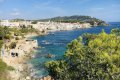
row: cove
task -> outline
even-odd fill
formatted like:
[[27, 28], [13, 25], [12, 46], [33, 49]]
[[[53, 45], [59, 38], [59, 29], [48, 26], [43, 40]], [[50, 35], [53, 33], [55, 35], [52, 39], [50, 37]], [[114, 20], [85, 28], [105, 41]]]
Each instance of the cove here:
[[[84, 29], [77, 30], [65, 31], [60, 31], [48, 34], [48, 35], [43, 36], [39, 36], [33, 37], [33, 39], [37, 39], [38, 43], [38, 45], [42, 47], [43, 48], [40, 48], [36, 50], [36, 54], [34, 58], [30, 60], [30, 62], [33, 66], [35, 70], [35, 71], [34, 75], [39, 77], [43, 77], [48, 75], [49, 74], [47, 70], [45, 69], [44, 64], [44, 63], [48, 61], [55, 60], [62, 58], [66, 50], [66, 48], [67, 44], [71, 42], [74, 38], [75, 39], [85, 33], [89, 33], [94, 34], [100, 33], [102, 30], [103, 29], [104, 29], [106, 33], [110, 33], [111, 29], [116, 28], [120, 28], [120, 23], [116, 22], [112, 22], [114, 23], [109, 23], [110, 25], [106, 27], [104, 26], [97, 26], [92, 28]], [[52, 54], [55, 56], [51, 58], [46, 58], [47, 53], [48, 54]]]

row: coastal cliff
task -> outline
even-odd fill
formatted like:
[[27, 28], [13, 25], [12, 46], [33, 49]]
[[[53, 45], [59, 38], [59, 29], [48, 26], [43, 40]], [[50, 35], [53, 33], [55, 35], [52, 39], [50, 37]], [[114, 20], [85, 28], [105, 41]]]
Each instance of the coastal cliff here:
[[[31, 59], [35, 50], [38, 46], [37, 40], [34, 40], [30, 38], [33, 36], [37, 36], [36, 31], [36, 30], [31, 29], [32, 31], [30, 34], [30, 29], [19, 29], [4, 27], [0, 27], [0, 80], [24, 80], [28, 79], [30, 74], [31, 66], [28, 62], [29, 59]], [[6, 77], [4, 76], [7, 75]], [[5, 34], [2, 34], [3, 33]]]
[[38, 47], [38, 45], [37, 40], [26, 39], [29, 37], [28, 36], [31, 37], [29, 36], [33, 36], [31, 35], [27, 35], [26, 38], [22, 39], [23, 40], [18, 40], [16, 43], [16, 47], [13, 49], [9, 49], [8, 47], [11, 42], [5, 43], [6, 47], [4, 50], [4, 54], [3, 53], [3, 51], [1, 51], [1, 53], [2, 60], [4, 62], [8, 65], [13, 67], [14, 69], [13, 71], [9, 71], [9, 74], [11, 79], [8, 80], [23, 80], [29, 76], [29, 72], [30, 68], [29, 70], [30, 67], [28, 63], [27, 62], [28, 60], [26, 59], [28, 59], [32, 56], [34, 49], [34, 48]]

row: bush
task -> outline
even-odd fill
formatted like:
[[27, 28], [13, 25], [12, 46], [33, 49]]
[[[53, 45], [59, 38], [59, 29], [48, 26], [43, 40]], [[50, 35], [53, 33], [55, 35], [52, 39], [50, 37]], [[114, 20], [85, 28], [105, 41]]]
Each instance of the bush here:
[[19, 34], [18, 33], [14, 33], [14, 36], [19, 36]]
[[17, 38], [16, 36], [15, 40], [19, 40], [18, 36]]
[[0, 40], [0, 52], [2, 47], [3, 43], [3, 40]]
[[9, 46], [10, 49], [14, 49], [16, 46], [16, 42], [12, 42]]
[[7, 66], [6, 62], [5, 64], [0, 58], [0, 80], [11, 80], [9, 74], [8, 76], [7, 70], [14, 70], [14, 68], [10, 66]]
[[[116, 34], [110, 33], [112, 34], [106, 34], [103, 29], [103, 31], [100, 34], [96, 35], [87, 35], [87, 37], [85, 36], [83, 37], [86, 37], [87, 43], [86, 41], [83, 42], [82, 38], [81, 37], [72, 41], [72, 42], [68, 44], [67, 49], [67, 51], [66, 51], [63, 59], [62, 60], [52, 61], [48, 62], [45, 64], [51, 76], [56, 80], [119, 80], [120, 78], [120, 36], [119, 36]], [[84, 42], [86, 43], [85, 45]]]
[[5, 63], [0, 59], [0, 72], [4, 72], [7, 68], [7, 64]]
[[12, 37], [8, 34], [3, 38], [8, 39], [10, 39]]
[[33, 24], [37, 24], [37, 21], [32, 21], [34, 22], [30, 22]]
[[12, 66], [8, 66], [7, 69], [11, 71], [15, 70]]

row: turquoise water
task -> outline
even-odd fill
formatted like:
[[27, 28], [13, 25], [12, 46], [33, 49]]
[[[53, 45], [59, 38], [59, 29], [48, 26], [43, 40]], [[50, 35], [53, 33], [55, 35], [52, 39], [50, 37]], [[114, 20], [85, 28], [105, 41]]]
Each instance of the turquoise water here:
[[[66, 49], [66, 45], [72, 41], [74, 39], [78, 37], [84, 33], [92, 33], [90, 34], [96, 33], [100, 33], [103, 28], [107, 33], [110, 33], [110, 30], [114, 28], [120, 28], [120, 23], [116, 22], [117, 23], [113, 22], [115, 23], [110, 23], [110, 26], [107, 27], [101, 26], [96, 27], [87, 29], [76, 30], [68, 31], [62, 31], [51, 33], [51, 34], [40, 37], [40, 36], [35, 37], [33, 38], [38, 40], [39, 47], [40, 46], [42, 46], [42, 48], [38, 49], [37, 50], [35, 58], [34, 58], [30, 61], [33, 65], [35, 69], [36, 69], [35, 74], [36, 75], [40, 77], [42, 77], [48, 75], [48, 73], [44, 66], [44, 63], [51, 60], [55, 60], [61, 58], [63, 55]], [[51, 58], [46, 58], [45, 56], [48, 54], [50, 54], [48, 53], [55, 55], [55, 57]]]

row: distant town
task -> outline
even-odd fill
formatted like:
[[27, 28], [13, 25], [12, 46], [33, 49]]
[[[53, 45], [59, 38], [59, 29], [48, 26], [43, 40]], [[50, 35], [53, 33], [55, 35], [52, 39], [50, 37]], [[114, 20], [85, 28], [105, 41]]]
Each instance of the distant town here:
[[0, 22], [0, 26], [8, 26], [10, 28], [18, 28], [31, 27], [39, 30], [40, 31], [46, 30], [44, 31], [48, 30], [46, 31], [51, 31], [55, 30], [53, 31], [66, 30], [70, 30], [82, 28], [87, 28], [91, 26], [93, 26], [89, 23], [81, 23], [83, 24], [77, 23], [66, 23], [56, 22], [50, 21], [46, 22], [42, 22], [38, 21], [40, 22], [28, 21], [16, 21], [18, 22], [14, 21], [6, 20], [1, 20]]
[[38, 20], [27, 20], [21, 19], [5, 20], [0, 20], [0, 26], [8, 26], [10, 28], [21, 28], [30, 27], [36, 29], [40, 31], [56, 31], [67, 30], [71, 30], [84, 28], [88, 28], [92, 26], [97, 26], [102, 25], [106, 26], [108, 25], [105, 21], [99, 20], [99, 19], [88, 16], [69, 16], [67, 17], [56, 17], [48, 19]]

